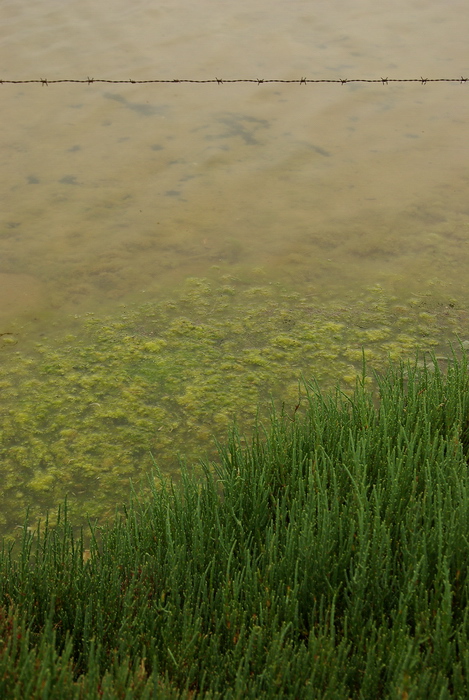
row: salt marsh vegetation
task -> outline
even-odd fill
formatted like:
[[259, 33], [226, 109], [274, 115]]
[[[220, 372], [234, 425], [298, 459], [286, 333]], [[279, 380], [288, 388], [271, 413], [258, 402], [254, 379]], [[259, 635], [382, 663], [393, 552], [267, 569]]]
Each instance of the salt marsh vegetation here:
[[436, 359], [393, 364], [377, 380], [377, 393], [360, 377], [353, 392], [319, 392], [315, 384], [304, 385], [304, 412], [274, 414], [246, 443], [235, 429], [212, 463], [205, 462], [203, 479], [185, 472], [178, 487], [156, 473], [150, 494], [132, 497], [121, 518], [91, 530], [90, 545], [71, 528], [67, 506], [62, 507], [53, 527], [50, 520], [30, 533], [26, 527], [16, 556], [7, 545], [0, 552], [0, 696], [16, 698], [150, 698], [305, 699], [466, 698], [469, 693], [469, 538], [469, 376], [467, 354], [450, 359], [446, 372], [441, 372]]

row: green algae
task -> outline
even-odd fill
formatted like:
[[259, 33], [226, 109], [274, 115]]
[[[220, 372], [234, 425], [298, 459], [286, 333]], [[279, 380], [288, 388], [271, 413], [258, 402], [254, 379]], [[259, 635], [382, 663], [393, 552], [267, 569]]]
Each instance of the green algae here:
[[116, 506], [127, 500], [129, 483], [149, 473], [155, 462], [166, 475], [177, 475], [181, 453], [190, 465], [214, 453], [214, 439], [223, 439], [235, 421], [247, 434], [259, 418], [266, 416], [272, 399], [292, 413], [299, 402], [299, 377], [314, 378], [324, 388], [341, 384], [345, 390], [352, 390], [364, 358], [374, 370], [383, 370], [389, 361], [415, 354], [415, 350], [439, 349], [464, 331], [459, 316], [448, 303], [423, 308], [419, 300], [396, 300], [376, 285], [346, 300], [323, 300], [306, 290], [304, 295], [271, 282], [255, 286], [228, 275], [213, 280], [190, 278], [176, 298], [125, 309], [111, 318], [84, 317], [76, 332], [50, 342], [45, 339], [30, 352], [12, 350], [0, 369], [1, 410], [0, 415], [0, 477], [4, 486], [1, 497], [0, 528], [8, 535], [21, 526], [28, 505], [33, 522], [68, 496], [71, 516], [76, 524], [84, 524], [87, 516], [101, 520], [112, 515]]

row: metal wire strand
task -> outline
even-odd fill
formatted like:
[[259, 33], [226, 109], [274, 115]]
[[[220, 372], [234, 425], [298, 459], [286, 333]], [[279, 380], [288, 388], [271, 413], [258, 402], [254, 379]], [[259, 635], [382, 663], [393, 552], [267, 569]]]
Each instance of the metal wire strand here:
[[82, 83], [90, 85], [94, 83], [119, 84], [150, 84], [154, 83], [165, 84], [178, 84], [182, 83], [203, 84], [212, 83], [222, 85], [236, 83], [272, 84], [273, 83], [307, 85], [305, 84], [333, 83], [344, 85], [354, 83], [376, 83], [386, 85], [393, 83], [419, 83], [423, 85], [439, 82], [456, 83], [466, 83], [469, 79], [462, 76], [458, 78], [382, 78], [368, 79], [364, 78], [354, 79], [343, 78], [329, 79], [311, 79], [304, 77], [297, 79], [270, 79], [258, 78], [236, 79], [223, 79], [218, 77], [207, 79], [151, 79], [145, 80], [123, 79], [105, 79], [88, 77], [84, 79], [49, 79], [43, 78], [18, 80], [0, 79], [0, 84], [40, 84], [44, 86], [61, 83]]

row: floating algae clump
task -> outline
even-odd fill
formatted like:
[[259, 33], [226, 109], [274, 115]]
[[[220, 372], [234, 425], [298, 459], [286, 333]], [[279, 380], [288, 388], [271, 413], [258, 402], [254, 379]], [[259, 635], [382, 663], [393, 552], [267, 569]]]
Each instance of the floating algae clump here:
[[322, 301], [269, 283], [254, 287], [230, 276], [218, 280], [190, 279], [176, 299], [145, 304], [110, 318], [84, 320], [79, 332], [48, 344], [46, 340], [29, 353], [12, 352], [0, 369], [1, 410], [0, 417], [0, 475], [3, 485], [0, 527], [8, 534], [21, 524], [28, 505], [32, 521], [68, 496], [71, 516], [78, 525], [88, 517], [101, 519], [113, 514], [115, 507], [126, 501], [130, 478], [137, 482], [156, 462], [165, 474], [177, 473], [179, 452], [192, 464], [213, 452], [213, 437], [223, 439], [235, 419], [243, 432], [248, 432], [258, 417], [266, 416], [272, 399], [293, 413], [298, 402], [298, 378], [315, 378], [322, 386], [353, 385], [364, 355], [373, 369], [380, 370], [392, 359], [413, 354], [416, 348], [432, 349], [461, 332], [456, 316], [423, 310], [417, 305], [401, 302], [399, 306], [379, 288], [368, 289], [346, 302]]

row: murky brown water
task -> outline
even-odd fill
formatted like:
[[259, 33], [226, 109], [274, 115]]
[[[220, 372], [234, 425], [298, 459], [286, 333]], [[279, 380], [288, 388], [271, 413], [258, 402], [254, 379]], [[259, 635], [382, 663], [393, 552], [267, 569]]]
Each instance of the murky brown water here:
[[[285, 86], [225, 85], [63, 85], [2, 86], [1, 183], [3, 198], [0, 247], [2, 271], [1, 319], [41, 311], [65, 324], [70, 311], [96, 310], [119, 301], [151, 297], [190, 274], [204, 274], [214, 263], [246, 270], [261, 266], [267, 275], [314, 280], [327, 294], [368, 282], [416, 288], [435, 280], [465, 297], [469, 224], [467, 149], [467, 84], [395, 85], [289, 85]], [[308, 3], [237, 2], [233, 7], [207, 1], [167, 3], [109, 1], [102, 4], [46, 1], [32, 6], [17, 0], [2, 3], [3, 22], [0, 52], [5, 78], [104, 77], [114, 79], [237, 77], [315, 78], [360, 77], [458, 77], [465, 68], [464, 3], [399, 2], [389, 7], [370, 2]]]
[[[14, 352], [39, 338], [46, 330], [71, 328], [77, 314], [112, 312], [122, 304], [160, 299], [177, 290], [187, 276], [210, 276], [214, 270], [254, 280], [278, 281], [323, 299], [346, 298], [368, 285], [379, 285], [388, 293], [404, 298], [410, 294], [452, 298], [452, 307], [467, 309], [469, 248], [468, 83], [313, 85], [107, 85], [2, 85], [0, 272], [0, 335], [16, 332]], [[459, 77], [467, 69], [467, 6], [464, 2], [438, 3], [402, 0], [386, 5], [364, 0], [355, 3], [238, 1], [161, 2], [114, 0], [95, 2], [4, 0], [1, 5], [0, 79], [65, 78], [151, 79], [156, 78], [418, 78]]]

